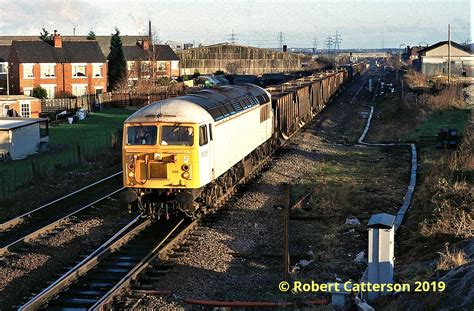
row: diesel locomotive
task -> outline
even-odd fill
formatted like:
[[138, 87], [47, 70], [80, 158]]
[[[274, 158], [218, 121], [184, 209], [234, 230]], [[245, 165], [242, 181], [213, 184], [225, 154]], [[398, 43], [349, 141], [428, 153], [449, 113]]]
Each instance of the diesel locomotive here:
[[124, 124], [122, 157], [123, 161], [123, 184], [128, 190], [125, 197], [127, 202], [137, 207], [147, 217], [158, 218], [162, 215], [180, 211], [191, 217], [196, 217], [218, 206], [224, 196], [230, 192], [237, 183], [250, 175], [267, 160], [279, 145], [323, 109], [330, 99], [343, 85], [364, 69], [363, 65], [358, 64], [331, 72], [307, 77], [265, 89], [251, 84], [222, 86], [198, 91], [182, 96], [155, 102], [138, 110], [127, 119]]

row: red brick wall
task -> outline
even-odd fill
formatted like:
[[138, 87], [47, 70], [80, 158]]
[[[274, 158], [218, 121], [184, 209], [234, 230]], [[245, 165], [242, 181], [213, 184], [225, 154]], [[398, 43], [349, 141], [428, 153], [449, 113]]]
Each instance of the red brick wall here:
[[[23, 64], [16, 64], [18, 69], [17, 72], [11, 72], [15, 75], [14, 80], [17, 81], [18, 86], [14, 89], [15, 94], [23, 94], [23, 87], [36, 87], [42, 84], [56, 84], [56, 93], [63, 92], [72, 93], [72, 84], [88, 84], [88, 94], [95, 94], [95, 87], [103, 87], [103, 92], [107, 92], [107, 64], [103, 63], [102, 73], [102, 77], [92, 77], [93, 69], [93, 65], [90, 63], [86, 64], [86, 77], [72, 77], [72, 64], [68, 63], [62, 64], [59, 63], [55, 65], [55, 71], [56, 77], [52, 78], [41, 78], [40, 64], [36, 63], [33, 70], [34, 74], [34, 79], [27, 79], [23, 78]], [[64, 76], [63, 73], [63, 68], [64, 70]]]
[[[41, 102], [38, 98], [37, 100], [30, 100], [30, 117], [33, 118], [38, 118], [40, 113], [41, 113]], [[17, 101], [13, 103], [9, 103], [10, 110], [11, 109], [15, 109], [20, 116], [21, 109], [20, 111], [20, 103]]]

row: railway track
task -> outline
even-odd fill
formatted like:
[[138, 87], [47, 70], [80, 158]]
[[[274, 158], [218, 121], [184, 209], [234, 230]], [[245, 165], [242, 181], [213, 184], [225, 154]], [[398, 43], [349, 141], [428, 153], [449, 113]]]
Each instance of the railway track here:
[[51, 285], [22, 306], [18, 310], [34, 310], [43, 306], [49, 309], [59, 309], [72, 308], [77, 310], [84, 309], [99, 309], [111, 300], [115, 293], [120, 290], [129, 283], [133, 276], [137, 274], [147, 267], [151, 260], [158, 256], [162, 256], [172, 248], [178, 240], [193, 228], [197, 221], [192, 222], [188, 220], [178, 218], [165, 221], [152, 222], [148, 220], [144, 220], [138, 216], [120, 231], [90, 255], [79, 263]]
[[[29, 301], [19, 308], [19, 310], [34, 310], [44, 306], [48, 309], [57, 309], [100, 310], [111, 304], [114, 297], [126, 288], [130, 287], [133, 280], [137, 279], [139, 274], [153, 264], [153, 260], [165, 258], [181, 239], [195, 228], [200, 220], [178, 219], [165, 220], [153, 222], [149, 220], [144, 220], [139, 223], [140, 215], [90, 255]], [[232, 202], [238, 186], [242, 186], [259, 174], [269, 163], [272, 159], [268, 158], [255, 167], [254, 172], [235, 185], [217, 201], [218, 205], [223, 207]]]
[[[114, 174], [73, 192], [12, 219], [0, 224], [0, 256], [4, 256], [13, 248], [23, 242], [28, 242], [46, 233], [55, 229], [66, 221], [84, 214], [92, 207], [96, 204], [123, 190], [123, 186], [117, 187], [112, 186], [117, 184], [117, 179], [122, 177], [120, 172]], [[85, 191], [94, 187], [92, 193]], [[111, 187], [116, 188], [112, 191], [108, 190]]]

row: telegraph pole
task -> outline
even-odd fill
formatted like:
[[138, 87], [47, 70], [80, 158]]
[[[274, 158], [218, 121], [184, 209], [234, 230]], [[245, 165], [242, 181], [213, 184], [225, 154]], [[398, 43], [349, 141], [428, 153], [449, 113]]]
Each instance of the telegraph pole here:
[[448, 68], [447, 66], [448, 72], [448, 84], [450, 84], [451, 76], [451, 66], [450, 68], [451, 62], [451, 27], [449, 23], [448, 25]]

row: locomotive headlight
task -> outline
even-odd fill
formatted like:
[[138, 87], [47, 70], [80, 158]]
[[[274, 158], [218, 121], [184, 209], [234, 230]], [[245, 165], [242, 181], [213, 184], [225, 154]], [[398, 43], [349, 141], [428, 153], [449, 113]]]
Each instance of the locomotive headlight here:
[[190, 179], [190, 173], [187, 171], [186, 171], [182, 173], [182, 177], [185, 179]]
[[132, 171], [131, 170], [128, 174], [129, 178], [134, 178], [135, 177], [135, 173]]
[[190, 168], [190, 166], [186, 164], [183, 164], [181, 167], [182, 170], [186, 172], [188, 172]]
[[154, 153], [154, 160], [161, 160], [162, 159], [162, 155], [159, 153]]

